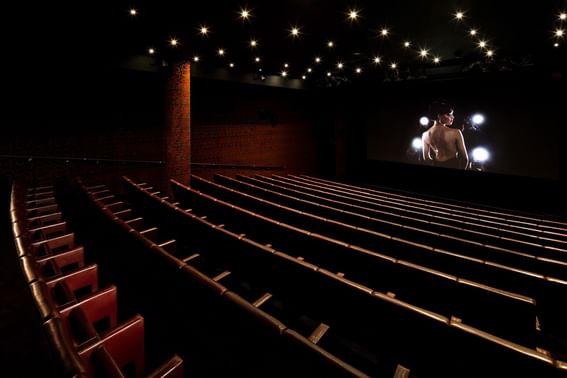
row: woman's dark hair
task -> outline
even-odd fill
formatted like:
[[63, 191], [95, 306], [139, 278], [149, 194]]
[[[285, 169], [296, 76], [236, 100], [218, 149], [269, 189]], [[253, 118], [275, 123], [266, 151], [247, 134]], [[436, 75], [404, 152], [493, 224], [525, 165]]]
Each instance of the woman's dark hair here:
[[430, 104], [429, 109], [429, 117], [435, 119], [438, 115], [443, 114], [449, 114], [453, 111], [452, 107], [448, 104], [443, 102], [434, 102]]

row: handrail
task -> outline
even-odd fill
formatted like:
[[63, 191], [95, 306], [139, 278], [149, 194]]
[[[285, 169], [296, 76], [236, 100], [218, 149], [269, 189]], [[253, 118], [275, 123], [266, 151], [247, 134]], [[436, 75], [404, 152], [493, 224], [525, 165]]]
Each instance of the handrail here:
[[136, 164], [146, 164], [165, 165], [167, 162], [160, 160], [128, 160], [120, 159], [98, 158], [76, 157], [52, 156], [36, 156], [14, 155], [0, 155], [0, 159], [23, 159], [32, 162], [36, 160], [64, 161], [65, 163], [76, 162], [83, 162], [106, 163]]
[[265, 170], [284, 170], [287, 168], [284, 166], [280, 166], [258, 165], [235, 164], [211, 163], [191, 163], [191, 166], [195, 167], [208, 168], [217, 168], [240, 169], [244, 169]]

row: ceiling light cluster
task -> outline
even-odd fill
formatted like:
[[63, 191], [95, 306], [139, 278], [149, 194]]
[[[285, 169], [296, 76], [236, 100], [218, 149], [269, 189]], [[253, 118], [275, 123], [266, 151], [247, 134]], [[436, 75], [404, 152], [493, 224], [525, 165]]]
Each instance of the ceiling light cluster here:
[[[488, 41], [479, 35], [480, 34], [478, 28], [474, 27], [469, 27], [468, 31], [468, 35], [473, 38], [475, 44], [476, 44], [477, 48], [481, 49], [486, 58], [492, 59], [495, 53], [493, 48], [489, 48]], [[464, 23], [464, 19], [466, 18], [466, 12], [461, 10], [457, 10], [453, 15], [455, 20], [459, 21]], [[439, 58], [435, 58], [434, 63], [438, 64], [440, 60], [436, 60]]]
[[[468, 35], [487, 58], [494, 58], [496, 49], [488, 41], [485, 36], [481, 35], [478, 28], [468, 25], [467, 11], [458, 9], [452, 13], [452, 19], [458, 23], [465, 25]], [[563, 11], [557, 14], [552, 35], [556, 48], [563, 43], [566, 35], [567, 13]], [[344, 63], [340, 61], [332, 67], [327, 66], [331, 59], [326, 59], [327, 76], [332, 76], [335, 70], [340, 70], [361, 74], [364, 68], [360, 66], [360, 58], [356, 58], [356, 61]], [[433, 64], [440, 64], [442, 60], [440, 56], [433, 53], [425, 47], [418, 48], [414, 50], [416, 59]], [[237, 11], [238, 17], [241, 21], [250, 22], [253, 16], [252, 10], [247, 8], [241, 8]], [[351, 8], [346, 11], [347, 20], [353, 22], [358, 21], [362, 18], [360, 9]], [[294, 39], [299, 39], [303, 33], [301, 27], [297, 25], [291, 25], [288, 30], [288, 35]], [[392, 36], [391, 27], [383, 26], [375, 32], [378, 38], [386, 39]], [[376, 55], [365, 59], [368, 65], [378, 66], [386, 63], [383, 57]], [[201, 24], [197, 29], [200, 36], [207, 37], [211, 34], [211, 28], [205, 24]], [[393, 57], [388, 57], [389, 63], [385, 66], [396, 71], [400, 66]], [[171, 48], [179, 47], [181, 43], [177, 37], [171, 37], [168, 42]], [[411, 50], [414, 45], [410, 39], [395, 43]], [[284, 69], [279, 72], [282, 77], [290, 76], [289, 65], [286, 61], [283, 65]], [[255, 37], [248, 41], [249, 48], [258, 49], [260, 44]], [[326, 40], [326, 47], [335, 51], [339, 51], [334, 40]], [[311, 67], [306, 67], [300, 77], [304, 80], [314, 71]], [[227, 57], [227, 51], [220, 46], [216, 51], [216, 55], [220, 57]], [[128, 12], [131, 17], [139, 15], [139, 9], [129, 8]], [[145, 52], [150, 55], [155, 55], [157, 50], [155, 47], [148, 47]], [[323, 60], [322, 56], [315, 56], [314, 62], [322, 65]], [[193, 54], [192, 58], [193, 62], [201, 62], [201, 56]], [[257, 65], [261, 62], [261, 57], [257, 55], [251, 58]], [[233, 57], [231, 63], [225, 62], [230, 68], [234, 68], [236, 64]], [[184, 47], [193, 45], [189, 40]], [[360, 56], [360, 52], [353, 55]], [[261, 72], [262, 68], [257, 69]]]
[[557, 48], [564, 42], [566, 34], [565, 26], [567, 22], [567, 11], [562, 11], [558, 13], [554, 27], [554, 30], [552, 31], [553, 37], [553, 46]]

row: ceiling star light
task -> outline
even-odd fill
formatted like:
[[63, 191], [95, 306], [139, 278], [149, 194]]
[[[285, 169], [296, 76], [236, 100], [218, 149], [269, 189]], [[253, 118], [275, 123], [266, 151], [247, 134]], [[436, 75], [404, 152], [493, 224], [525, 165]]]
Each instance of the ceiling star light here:
[[563, 29], [556, 29], [554, 32], [555, 37], [562, 38], [563, 38], [565, 34], [565, 30]]
[[327, 76], [329, 77], [333, 75], [332, 74], [331, 72], [327, 72]]
[[194, 56], [193, 59], [194, 62], [199, 62], [200, 61], [200, 57], [198, 56]]
[[321, 62], [321, 58], [320, 57], [316, 57], [315, 60], [316, 63], [320, 63]]
[[249, 41], [249, 43], [251, 47], [257, 47], [258, 45], [258, 44], [257, 40], [253, 39]]
[[235, 64], [234, 63], [230, 63], [229, 66], [230, 68], [234, 68]]
[[471, 29], [469, 32], [469, 35], [473, 36], [477, 35], [478, 32], [477, 29], [473, 29], [475, 28]]
[[390, 32], [389, 29], [386, 28], [382, 28], [380, 31], [380, 35], [383, 37], [387, 37], [388, 36]]
[[419, 56], [423, 58], [425, 58], [429, 55], [429, 51], [426, 49], [421, 49], [419, 53]]
[[373, 62], [376, 64], [380, 64], [381, 62], [381, 57], [377, 56], [376, 56], [373, 58]]
[[411, 43], [410, 41], [405, 41], [403, 45], [407, 48], [410, 47]]
[[209, 29], [208, 27], [203, 25], [199, 29], [199, 33], [204, 36], [205, 36], [209, 33]]
[[136, 16], [137, 14], [137, 10], [133, 8], [129, 10], [129, 14], [132, 16]]
[[224, 56], [225, 54], [225, 50], [221, 48], [221, 49], [218, 50], [218, 55], [220, 56]]
[[178, 44], [178, 40], [176, 39], [171, 39], [170, 41], [170, 45], [173, 46], [177, 46]]
[[312, 72], [312, 69], [311, 68], [307, 68], [307, 72], [310, 73]]
[[302, 75], [302, 79], [305, 80], [306, 78], [306, 76], [304, 75]]
[[290, 35], [295, 38], [299, 37], [300, 33], [300, 28], [296, 26], [294, 26], [290, 28]]
[[260, 57], [256, 57], [255, 60], [255, 62], [259, 63], [261, 60], [261, 58]]
[[487, 42], [483, 40], [480, 40], [478, 43], [478, 47], [482, 48], [486, 48], [487, 46]]
[[348, 19], [352, 21], [356, 21], [358, 19], [359, 15], [359, 11], [355, 9], [352, 9], [347, 12], [348, 18]]
[[332, 41], [328, 41], [327, 46], [330, 48], [334, 47], [334, 42]]
[[340, 69], [344, 68], [344, 66], [342, 62], [338, 62], [340, 63], [337, 63], [337, 68]]
[[357, 67], [355, 70], [356, 73], [359, 74], [363, 71], [362, 70], [360, 67]]
[[155, 54], [155, 49], [151, 48], [149, 48], [148, 51], [149, 54], [151, 55]]
[[287, 68], [289, 67], [289, 64], [288, 63], [284, 63], [284, 67]]
[[288, 75], [287, 71], [282, 71], [281, 74], [281, 76], [286, 77]]
[[434, 56], [433, 61], [435, 64], [439, 64], [441, 60], [440, 57], [435, 57]]
[[395, 63], [391, 63], [390, 68], [392, 69], [396, 69], [397, 68], [397, 64]]
[[562, 21], [563, 21], [567, 20], [567, 13], [563, 12], [559, 14], [558, 18]]
[[494, 51], [489, 49], [489, 50], [486, 51], [486, 56], [489, 57], [489, 58], [494, 56]]
[[249, 20], [250, 16], [251, 18], [251, 14], [250, 10], [246, 9], [247, 8], [242, 8], [239, 13], [239, 17], [243, 20]]
[[458, 11], [455, 12], [454, 17], [456, 19], [460, 21], [461, 19], [462, 21], [465, 15], [463, 11], [458, 10]]

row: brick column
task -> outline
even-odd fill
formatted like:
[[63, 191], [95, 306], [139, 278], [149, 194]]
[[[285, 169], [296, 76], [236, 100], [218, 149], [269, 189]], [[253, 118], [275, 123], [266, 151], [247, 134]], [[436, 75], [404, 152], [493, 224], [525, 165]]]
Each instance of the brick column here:
[[165, 166], [164, 189], [169, 190], [168, 179], [174, 179], [185, 184], [189, 183], [191, 164], [190, 133], [191, 128], [190, 115], [190, 63], [183, 62], [174, 65], [172, 74], [168, 80], [165, 107], [166, 111], [164, 147], [166, 164]]

